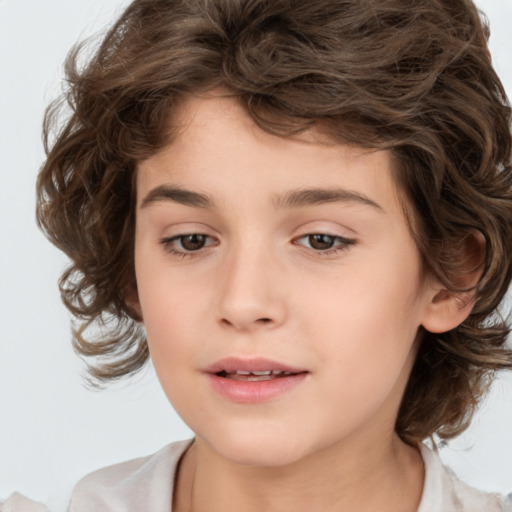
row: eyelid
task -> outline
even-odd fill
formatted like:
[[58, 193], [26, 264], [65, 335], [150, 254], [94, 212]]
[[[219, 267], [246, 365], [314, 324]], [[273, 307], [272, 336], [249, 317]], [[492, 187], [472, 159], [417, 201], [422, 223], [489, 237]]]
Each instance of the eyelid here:
[[[219, 245], [219, 240], [215, 237], [199, 230], [191, 230], [182, 232], [160, 238], [159, 242], [163, 247], [165, 252], [181, 258], [199, 256], [205, 253], [207, 249], [213, 246]], [[321, 256], [327, 256], [348, 250], [350, 246], [355, 245], [358, 240], [338, 234], [334, 234], [325, 229], [312, 230], [295, 237], [291, 241], [292, 244], [300, 246], [309, 252]], [[321, 248], [316, 248], [311, 246], [311, 244], [302, 243], [303, 240], [310, 240], [315, 236], [320, 236], [332, 239], [333, 247]], [[204, 238], [204, 244], [196, 249], [188, 249], [183, 246], [183, 239], [191, 236], [199, 236]]]
[[[163, 246], [165, 251], [173, 255], [181, 257], [193, 257], [202, 253], [204, 253], [204, 250], [212, 246], [218, 245], [219, 242], [212, 236], [205, 233], [197, 232], [184, 232], [174, 235], [160, 238], [159, 243]], [[196, 250], [178, 249], [174, 246], [174, 242], [175, 242], [188, 236], [195, 236], [203, 236], [208, 240], [213, 241], [213, 243], [207, 243]]]
[[[313, 231], [299, 236], [294, 238], [292, 242], [296, 245], [302, 246], [316, 254], [321, 255], [329, 255], [348, 250], [350, 246], [351, 246], [357, 243], [357, 240], [352, 238], [348, 238], [340, 235], [332, 234], [328, 232], [317, 231]], [[319, 236], [317, 235], [329, 237], [341, 243], [338, 244], [326, 249], [316, 249], [312, 247], [308, 247], [300, 243], [300, 240], [307, 239], [313, 236]]]

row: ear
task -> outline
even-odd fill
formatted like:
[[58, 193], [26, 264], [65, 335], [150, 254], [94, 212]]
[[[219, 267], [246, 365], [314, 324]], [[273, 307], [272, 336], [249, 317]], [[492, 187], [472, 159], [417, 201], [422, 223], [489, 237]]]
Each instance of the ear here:
[[434, 333], [442, 333], [454, 329], [464, 321], [471, 314], [475, 301], [475, 288], [481, 277], [485, 255], [485, 239], [481, 233], [473, 231], [465, 238], [457, 249], [460, 258], [459, 273], [454, 278], [454, 283], [457, 288], [474, 289], [466, 292], [458, 292], [449, 290], [432, 276], [427, 284], [427, 303], [424, 313], [422, 325], [427, 331]]
[[446, 332], [455, 328], [463, 322], [468, 317], [472, 310], [474, 303], [474, 292], [458, 293], [449, 291], [445, 289], [441, 289], [435, 293], [425, 309], [422, 325], [427, 331], [434, 333], [441, 333]]

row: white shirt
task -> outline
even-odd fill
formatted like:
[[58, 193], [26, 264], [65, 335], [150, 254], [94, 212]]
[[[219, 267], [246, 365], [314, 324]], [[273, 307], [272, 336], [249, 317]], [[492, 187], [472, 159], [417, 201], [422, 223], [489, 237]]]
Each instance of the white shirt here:
[[[181, 456], [192, 441], [180, 441], [166, 446], [153, 455], [132, 460], [101, 469], [90, 474], [78, 482], [73, 491], [68, 512], [138, 512], [142, 511], [161, 512], [172, 512], [173, 487], [169, 484], [174, 482], [177, 465]], [[506, 498], [497, 494], [481, 492], [460, 481], [451, 470], [443, 466], [438, 456], [424, 445], [420, 445], [425, 468], [425, 479], [421, 501], [417, 512], [512, 512], [512, 503]], [[0, 508], [0, 512], [39, 512], [47, 510], [19, 495], [13, 495]]]

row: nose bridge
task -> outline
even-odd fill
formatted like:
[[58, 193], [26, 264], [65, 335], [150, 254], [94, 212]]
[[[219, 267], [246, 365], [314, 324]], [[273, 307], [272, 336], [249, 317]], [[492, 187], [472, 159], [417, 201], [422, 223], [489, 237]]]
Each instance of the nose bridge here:
[[270, 244], [253, 236], [251, 239], [242, 239], [232, 246], [228, 251], [222, 271], [222, 282], [219, 288], [219, 299], [218, 309], [219, 319], [224, 323], [242, 330], [252, 329], [264, 325], [278, 325], [283, 321], [285, 313], [285, 307], [279, 284], [278, 259]]

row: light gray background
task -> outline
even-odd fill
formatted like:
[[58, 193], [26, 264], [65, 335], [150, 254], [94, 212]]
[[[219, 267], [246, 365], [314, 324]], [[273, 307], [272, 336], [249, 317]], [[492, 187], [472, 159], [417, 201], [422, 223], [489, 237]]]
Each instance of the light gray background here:
[[[74, 41], [104, 29], [128, 2], [116, 0], [0, 0], [0, 500], [15, 490], [50, 504], [53, 510], [64, 510], [64, 497], [75, 481], [85, 473], [101, 466], [152, 452], [170, 441], [190, 436], [190, 432], [169, 406], [150, 367], [132, 382], [118, 385], [99, 393], [84, 389], [80, 375], [84, 367], [70, 349], [69, 317], [59, 299], [56, 282], [67, 260], [43, 238], [34, 223], [34, 186], [37, 170], [43, 159], [40, 126], [45, 105], [59, 93], [63, 59]], [[443, 457], [463, 479], [481, 488], [506, 492], [512, 491], [512, 375], [504, 375], [494, 385], [491, 395], [468, 432], [442, 452]], [[512, 0], [481, 0], [477, 2], [491, 20], [491, 48], [496, 66], [511, 97], [512, 93], [512, 37], [510, 29], [512, 18]]]

